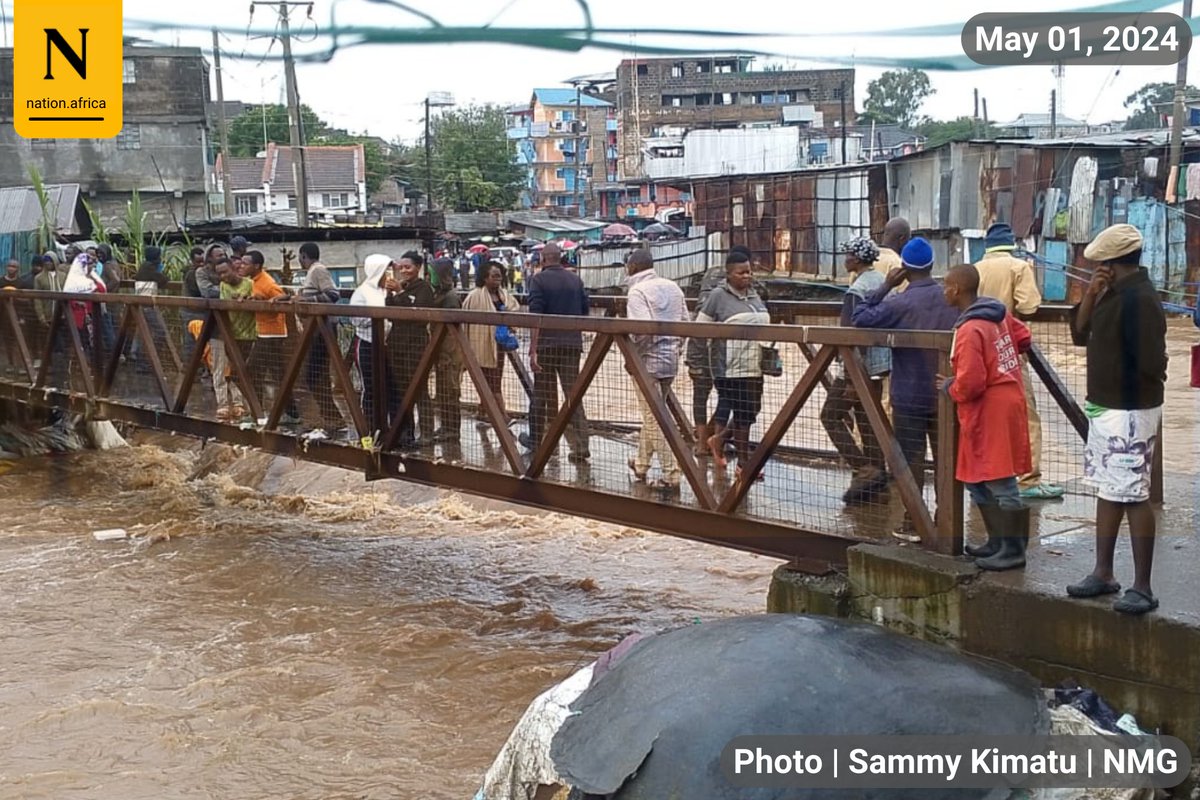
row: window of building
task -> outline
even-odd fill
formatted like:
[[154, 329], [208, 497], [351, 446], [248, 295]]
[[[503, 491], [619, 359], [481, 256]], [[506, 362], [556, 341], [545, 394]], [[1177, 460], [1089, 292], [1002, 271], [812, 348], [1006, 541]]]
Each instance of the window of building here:
[[648, 75], [648, 65], [644, 64], [638, 64], [636, 68], [636, 72], [638, 76], [644, 76]]
[[662, 95], [661, 100], [662, 107], [683, 107], [683, 97], [678, 95]]
[[123, 59], [123, 84], [132, 84], [136, 83], [136, 63], [130, 59]]
[[674, 63], [671, 68], [671, 78], [679, 78], [683, 77], [683, 63]]
[[712, 72], [713, 66], [712, 61], [703, 61], [701, 62], [697, 62], [696, 67], [696, 72], [699, 74], [707, 74]]
[[734, 95], [731, 93], [717, 93], [713, 95], [713, 105], [734, 105]]
[[241, 195], [235, 197], [235, 206], [236, 214], [242, 215], [258, 213], [259, 209], [259, 197], [256, 195]]
[[555, 173], [555, 179], [564, 179], [566, 174], [565, 168], [556, 168]]
[[718, 61], [714, 63], [714, 71], [719, 74], [724, 74], [733, 73], [735, 70], [736, 62], [732, 61]]
[[557, 112], [559, 120], [563, 121], [568, 122], [574, 119], [574, 112], [571, 110], [562, 110]]
[[702, 93], [695, 96], [695, 104], [698, 106], [707, 106], [712, 105], [713, 95], [706, 93]]
[[560, 195], [554, 197], [555, 205], [561, 207], [571, 206], [573, 203], [573, 197], [568, 195]]
[[116, 138], [116, 145], [118, 150], [140, 150], [141, 146], [140, 135], [140, 124], [126, 124]]
[[32, 150], [48, 150], [55, 149], [56, 143], [56, 139], [50, 139], [36, 138], [30, 140]]
[[322, 206], [328, 208], [342, 208], [350, 206], [349, 194], [344, 192], [342, 193], [322, 193]]
[[839, 100], [842, 98], [842, 91], [841, 87], [836, 87], [832, 89], [831, 94], [832, 99]]
[[742, 197], [732, 197], [732, 226], [741, 228], [744, 224], [744, 202]]

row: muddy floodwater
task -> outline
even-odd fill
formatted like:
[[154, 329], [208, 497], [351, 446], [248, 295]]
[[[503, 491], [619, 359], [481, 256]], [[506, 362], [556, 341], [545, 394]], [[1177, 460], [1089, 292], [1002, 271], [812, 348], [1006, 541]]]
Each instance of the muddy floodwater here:
[[[415, 798], [467, 800], [530, 699], [630, 633], [764, 609], [772, 560], [583, 520], [526, 513], [398, 483], [365, 484], [359, 476], [252, 455], [210, 464], [208, 474], [196, 468], [212, 455], [159, 442], [122, 450], [25, 461], [0, 480], [0, 798], [163, 800], [178, 798]], [[131, 539], [99, 543], [92, 531], [125, 527]]]

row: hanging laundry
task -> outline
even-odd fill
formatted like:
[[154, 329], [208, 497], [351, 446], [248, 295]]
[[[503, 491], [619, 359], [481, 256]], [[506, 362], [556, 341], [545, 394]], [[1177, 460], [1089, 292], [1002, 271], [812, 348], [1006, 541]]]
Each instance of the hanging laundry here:
[[1145, 157], [1143, 164], [1143, 172], [1146, 177], [1157, 177], [1158, 171], [1158, 157]]
[[1061, 190], [1054, 188], [1049, 188], [1045, 190], [1045, 199], [1043, 210], [1042, 230], [1044, 238], [1051, 238], [1055, 237], [1055, 218], [1058, 212], [1059, 199], [1061, 195]]
[[1175, 168], [1170, 170], [1164, 195], [1165, 202], [1169, 204], [1174, 204], [1179, 196], [1179, 177], [1181, 172], [1179, 168]]
[[1186, 178], [1187, 184], [1186, 191], [1183, 195], [1186, 200], [1191, 200], [1200, 199], [1200, 163], [1192, 163], [1187, 166]]
[[1069, 198], [1069, 219], [1067, 229], [1067, 240], [1071, 243], [1086, 243], [1091, 240], [1092, 210], [1098, 169], [1097, 160], [1088, 156], [1082, 156], [1076, 160], [1073, 171]]

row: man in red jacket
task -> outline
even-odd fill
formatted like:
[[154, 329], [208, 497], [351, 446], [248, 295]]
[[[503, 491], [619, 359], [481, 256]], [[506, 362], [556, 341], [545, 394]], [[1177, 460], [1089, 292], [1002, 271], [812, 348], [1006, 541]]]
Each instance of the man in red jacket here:
[[943, 292], [948, 303], [960, 311], [951, 355], [954, 377], [941, 380], [941, 386], [956, 403], [961, 428], [955, 477], [965, 483], [974, 503], [979, 506], [989, 536], [987, 544], [980, 548], [966, 547], [980, 568], [999, 571], [1023, 567], [1030, 526], [1030, 511], [1020, 499], [1017, 477], [1030, 471], [1031, 455], [1027, 424], [1027, 412], [1018, 354], [1028, 350], [1032, 339], [1028, 328], [1013, 317], [999, 300], [978, 296], [979, 273], [973, 265], [961, 265], [948, 272]]

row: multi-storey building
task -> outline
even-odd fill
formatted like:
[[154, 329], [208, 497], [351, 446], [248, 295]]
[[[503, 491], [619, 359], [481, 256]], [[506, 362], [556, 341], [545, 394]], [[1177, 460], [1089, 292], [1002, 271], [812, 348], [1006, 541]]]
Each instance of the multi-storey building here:
[[17, 186], [30, 184], [29, 168], [34, 166], [45, 182], [80, 184], [81, 194], [107, 227], [119, 226], [133, 190], [138, 190], [150, 226], [162, 229], [209, 218], [208, 188], [211, 169], [209, 153], [209, 67], [200, 49], [134, 45], [127, 41], [124, 50], [124, 126], [119, 136], [109, 139], [23, 139], [14, 130], [12, 112], [13, 62], [11, 49], [0, 50], [0, 170], [0, 186]]
[[593, 184], [617, 179], [617, 126], [612, 104], [580, 89], [534, 89], [530, 105], [510, 108], [507, 113], [509, 138], [515, 142], [517, 162], [526, 167], [528, 178], [521, 204], [527, 208], [556, 209], [565, 215], [578, 216], [596, 211]]

